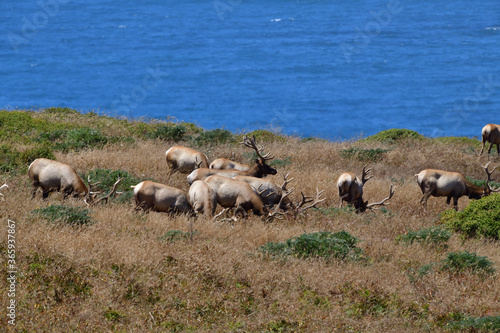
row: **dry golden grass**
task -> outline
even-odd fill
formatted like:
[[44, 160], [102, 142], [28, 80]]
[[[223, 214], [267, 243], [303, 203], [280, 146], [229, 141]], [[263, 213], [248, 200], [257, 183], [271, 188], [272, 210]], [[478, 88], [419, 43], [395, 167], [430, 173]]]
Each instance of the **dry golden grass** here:
[[[88, 226], [76, 227], [48, 223], [29, 213], [34, 209], [52, 204], [64, 204], [85, 208], [83, 201], [71, 199], [64, 202], [59, 194], [52, 194], [45, 203], [39, 197], [30, 201], [30, 184], [26, 175], [8, 176], [9, 189], [0, 205], [2, 257], [6, 259], [7, 218], [16, 221], [16, 243], [19, 272], [16, 298], [18, 305], [15, 331], [140, 332], [190, 331], [239, 332], [249, 331], [360, 332], [445, 331], [443, 324], [459, 313], [480, 317], [500, 314], [500, 284], [497, 276], [482, 278], [470, 274], [454, 277], [442, 272], [434, 271], [413, 282], [408, 277], [409, 270], [440, 261], [447, 252], [468, 250], [487, 257], [500, 269], [500, 247], [498, 241], [464, 240], [455, 233], [448, 242], [448, 249], [418, 244], [407, 246], [395, 242], [395, 238], [409, 229], [414, 230], [437, 225], [441, 211], [446, 209], [445, 198], [431, 198], [425, 211], [419, 204], [421, 194], [413, 175], [428, 167], [458, 171], [478, 179], [485, 179], [481, 166], [487, 158], [465, 153], [463, 147], [423, 141], [387, 146], [356, 142], [333, 143], [320, 141], [302, 142], [296, 138], [266, 144], [279, 160], [290, 157], [291, 164], [281, 167], [274, 179], [280, 184], [283, 173], [291, 172], [296, 200], [300, 191], [312, 195], [317, 189], [324, 190], [326, 199], [321, 208], [338, 206], [336, 180], [342, 171], [352, 171], [359, 175], [365, 162], [340, 157], [341, 150], [354, 146], [366, 149], [381, 147], [391, 149], [380, 161], [369, 164], [375, 177], [365, 185], [365, 200], [379, 201], [388, 195], [390, 183], [398, 186], [387, 212], [370, 211], [363, 214], [341, 211], [327, 215], [312, 209], [307, 215], [267, 223], [255, 216], [233, 224], [157, 213], [136, 213], [131, 203], [106, 205], [90, 208], [96, 223]], [[104, 149], [57, 155], [59, 161], [71, 164], [79, 173], [96, 168], [122, 169], [140, 178], [150, 178], [188, 191], [186, 175], [176, 174], [168, 180], [164, 153], [170, 147], [162, 142], [140, 141], [131, 146], [108, 145]], [[309, 232], [345, 230], [362, 240], [359, 245], [371, 260], [368, 264], [310, 259], [274, 260], [259, 253], [257, 249], [268, 242], [277, 242]], [[230, 156], [233, 151], [240, 157], [249, 150], [235, 145], [220, 145], [203, 150], [212, 158]], [[195, 231], [192, 237], [174, 242], [163, 241], [159, 238], [170, 230]], [[7, 327], [4, 305], [0, 313], [2, 331]], [[469, 200], [461, 197], [458, 209], [463, 210]], [[5, 288], [6, 274], [3, 268], [0, 285]], [[7, 294], [2, 292], [2, 304], [7, 304]]]

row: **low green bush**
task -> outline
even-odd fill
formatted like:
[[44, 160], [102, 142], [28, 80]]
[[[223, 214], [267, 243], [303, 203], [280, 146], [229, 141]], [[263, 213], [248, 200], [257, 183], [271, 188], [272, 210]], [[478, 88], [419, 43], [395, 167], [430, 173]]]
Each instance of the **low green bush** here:
[[172, 141], [176, 142], [181, 140], [186, 132], [186, 127], [179, 125], [173, 125], [161, 124], [156, 127], [154, 131], [147, 134], [148, 139], [158, 139], [168, 141]]
[[50, 206], [43, 208], [36, 209], [31, 212], [33, 215], [37, 215], [48, 222], [55, 223], [62, 223], [72, 225], [88, 225], [93, 223], [94, 221], [90, 215], [90, 210], [78, 207], [74, 207], [62, 205], [50, 205]]
[[[255, 130], [246, 134], [248, 138], [251, 138], [255, 136], [255, 138], [256, 142], [260, 143], [265, 142], [285, 142], [286, 138], [270, 131], [266, 130]], [[244, 136], [245, 135], [242, 135], [238, 136], [238, 141], [242, 141]]]
[[[474, 185], [479, 187], [484, 188], [486, 187], [486, 180], [478, 180], [471, 177], [466, 177], [466, 179]], [[494, 182], [489, 182], [490, 186], [497, 188], [500, 188], [500, 183]]]
[[77, 128], [79, 129], [68, 130], [64, 135], [63, 141], [55, 144], [54, 148], [65, 152], [72, 151], [70, 150], [77, 151], [92, 148], [102, 148], [108, 141], [107, 137], [98, 130], [90, 128]]
[[477, 318], [475, 317], [470, 317], [463, 319], [455, 321], [449, 321], [445, 327], [453, 331], [459, 331], [480, 332], [500, 332], [500, 316], [489, 316]]
[[433, 139], [433, 141], [448, 144], [458, 144], [465, 145], [478, 149], [481, 147], [481, 141], [477, 139], [473, 138], [465, 137], [438, 137]]
[[47, 145], [43, 145], [39, 146], [36, 146], [32, 148], [28, 149], [22, 153], [21, 154], [21, 159], [24, 164], [28, 165], [36, 159], [39, 158], [45, 158], [54, 160], [56, 159], [52, 149]]
[[198, 233], [194, 232], [184, 232], [180, 230], [170, 230], [163, 235], [157, 238], [162, 241], [167, 241], [171, 243], [175, 242], [176, 241], [188, 239]]
[[376, 134], [363, 139], [363, 141], [370, 142], [375, 142], [390, 143], [390, 144], [399, 142], [405, 140], [413, 139], [414, 140], [422, 140], [426, 138], [416, 131], [405, 129], [389, 129], [380, 132]]
[[62, 107], [50, 107], [43, 110], [44, 113], [53, 114], [72, 115], [78, 115], [79, 113], [78, 111], [70, 108]]
[[204, 131], [198, 136], [194, 139], [195, 143], [199, 146], [208, 145], [214, 145], [219, 144], [230, 143], [233, 139], [233, 135], [230, 131], [222, 129], [214, 129], [216, 130]]
[[112, 199], [115, 202], [120, 203], [124, 203], [129, 202], [133, 195], [133, 190], [131, 187], [132, 185], [136, 185], [142, 181], [141, 179], [132, 175], [126, 171], [122, 170], [100, 169], [92, 169], [87, 172], [82, 178], [87, 179], [90, 177], [91, 182], [94, 183], [98, 182], [97, 190], [101, 191], [104, 195], [110, 192], [114, 184], [118, 179], [118, 178], [122, 178], [116, 189], [117, 192], [123, 192], [122, 194]]
[[493, 263], [484, 256], [479, 256], [475, 253], [471, 253], [467, 251], [462, 252], [454, 252], [448, 253], [447, 257], [441, 261], [440, 271], [447, 271], [454, 274], [469, 272], [470, 273], [482, 275], [490, 275], [494, 273]]
[[10, 172], [14, 170], [19, 167], [22, 163], [21, 155], [18, 151], [14, 150], [8, 145], [0, 145], [0, 171], [5, 173]]
[[433, 227], [425, 228], [415, 231], [409, 230], [406, 234], [402, 234], [396, 237], [396, 241], [400, 243], [412, 244], [416, 242], [427, 244], [440, 245], [447, 242], [451, 236], [451, 232], [440, 226], [435, 226]]
[[359, 239], [351, 235], [345, 231], [341, 231], [336, 233], [326, 232], [306, 233], [300, 236], [292, 238], [280, 243], [276, 243], [270, 242], [259, 248], [259, 251], [274, 256], [294, 256], [300, 258], [316, 257], [327, 258], [333, 258], [342, 260], [347, 259], [352, 259], [357, 260], [362, 259], [362, 250], [356, 246]]
[[454, 230], [462, 233], [468, 237], [482, 237], [496, 239], [500, 239], [500, 194], [496, 193], [489, 196], [470, 202], [468, 206], [461, 212], [457, 212], [453, 210], [446, 210], [441, 216], [441, 222], [445, 224]]

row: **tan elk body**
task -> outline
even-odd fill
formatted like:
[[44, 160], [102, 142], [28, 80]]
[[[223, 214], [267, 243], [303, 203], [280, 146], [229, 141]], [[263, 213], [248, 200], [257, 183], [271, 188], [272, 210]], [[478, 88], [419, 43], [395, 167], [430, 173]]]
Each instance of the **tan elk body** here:
[[43, 192], [42, 197], [47, 198], [50, 192], [61, 191], [65, 197], [71, 194], [76, 197], [81, 196], [86, 196], [89, 194], [89, 190], [84, 182], [70, 165], [49, 159], [42, 158], [38, 158], [30, 164], [28, 171], [29, 178], [32, 182], [32, 198], [34, 198], [38, 187], [41, 187]]
[[255, 215], [262, 215], [263, 211], [263, 202], [259, 195], [257, 195], [247, 183], [217, 175], [212, 175], [204, 181], [213, 188], [217, 196], [217, 200], [218, 204], [225, 208], [236, 208], [234, 215], [235, 216], [239, 213], [247, 217], [247, 211], [252, 210]]
[[187, 213], [192, 212], [192, 208], [186, 195], [182, 190], [162, 184], [150, 181], [144, 181], [134, 186], [130, 186], [133, 188], [135, 202], [136, 204], [136, 208], [141, 208], [145, 210], [150, 209], [161, 212], [172, 212]]
[[208, 168], [209, 164], [207, 156], [203, 153], [187, 147], [179, 146], [174, 146], [166, 151], [166, 161], [170, 169], [169, 176], [173, 174], [178, 171], [182, 173], [190, 173], [194, 170], [198, 168]]
[[488, 179], [485, 188], [483, 188], [476, 186], [467, 180], [461, 173], [455, 172], [432, 169], [426, 169], [415, 175], [417, 178], [417, 182], [423, 194], [420, 202], [425, 206], [430, 196], [439, 197], [447, 197], [447, 204], [450, 204], [452, 197], [453, 199], [454, 209], [458, 211], [458, 199], [463, 196], [467, 196], [471, 199], [479, 199], [490, 194], [491, 192], [495, 192], [499, 191], [490, 187], [489, 183], [491, 180], [491, 175], [496, 168], [496, 167], [491, 171], [488, 170], [489, 162], [483, 167], [488, 175]]
[[250, 185], [256, 194], [260, 196], [265, 206], [269, 206], [271, 207], [277, 204], [281, 204], [279, 208], [283, 209], [287, 209], [292, 204], [291, 200], [286, 197], [282, 201], [283, 190], [283, 186], [278, 185], [272, 181], [267, 179], [247, 176], [237, 176], [232, 179], [244, 182]]
[[244, 164], [239, 163], [228, 159], [222, 158], [218, 158], [211, 163], [210, 166], [211, 169], [233, 169], [241, 171], [248, 171], [251, 167], [251, 166]]
[[497, 151], [499, 156], [500, 154], [500, 125], [492, 124], [488, 124], [482, 128], [482, 148], [480, 152], [481, 156], [483, 152], [485, 147], [486, 142], [489, 142], [490, 144], [488, 151], [488, 154], [490, 154], [493, 145], [496, 144], [497, 146]]
[[196, 180], [190, 187], [188, 193], [189, 200], [193, 208], [195, 213], [202, 213], [208, 217], [212, 217], [217, 207], [217, 196], [213, 188], [204, 181], [200, 180]]

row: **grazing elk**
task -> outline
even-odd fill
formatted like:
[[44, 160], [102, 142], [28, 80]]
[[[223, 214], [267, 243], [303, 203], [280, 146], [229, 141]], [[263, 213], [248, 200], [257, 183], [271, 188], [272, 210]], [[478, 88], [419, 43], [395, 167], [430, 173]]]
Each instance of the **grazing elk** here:
[[255, 160], [256, 164], [247, 171], [241, 171], [233, 169], [212, 169], [200, 167], [188, 175], [187, 180], [190, 185], [196, 180], [204, 180], [208, 177], [214, 175], [220, 175], [229, 178], [233, 178], [237, 176], [248, 176], [261, 178], [268, 174], [276, 175], [277, 170], [266, 164], [266, 161], [275, 158], [269, 153], [262, 155], [261, 152], [264, 148], [263, 146], [256, 146], [255, 137], [249, 140], [245, 134], [243, 143], [245, 146], [253, 148], [256, 152], [259, 158]]
[[248, 171], [251, 167], [248, 165], [239, 163], [234, 161], [235, 155], [233, 151], [232, 158], [233, 159], [219, 158], [215, 160], [211, 163], [209, 168], [212, 169], [233, 169], [241, 171]]
[[194, 170], [198, 168], [208, 168], [209, 164], [207, 156], [205, 154], [187, 147], [179, 146], [174, 146], [166, 151], [166, 161], [170, 169], [169, 173], [169, 177], [178, 171], [182, 173], [190, 173]]
[[217, 196], [217, 202], [224, 208], [235, 208], [234, 219], [238, 213], [245, 217], [247, 216], [247, 211], [252, 210], [254, 214], [261, 216], [263, 213], [263, 202], [259, 195], [257, 195], [247, 183], [217, 175], [213, 175], [206, 178], [205, 182], [213, 188]]
[[212, 217], [217, 207], [217, 196], [215, 192], [210, 185], [209, 185], [204, 181], [199, 180], [194, 182], [190, 187], [188, 194], [189, 200], [193, 208], [195, 213], [202, 213], [208, 217]]
[[33, 191], [32, 192], [32, 198], [34, 198], [38, 187], [41, 187], [43, 192], [42, 196], [45, 200], [50, 192], [59, 191], [63, 193], [64, 198], [71, 194], [75, 197], [90, 197], [90, 191], [82, 180], [70, 165], [56, 161], [44, 158], [38, 158], [31, 163], [28, 170], [29, 177], [32, 182]]
[[134, 186], [130, 186], [135, 189], [133, 191], [136, 205], [136, 209], [142, 208], [142, 209], [147, 210], [151, 209], [155, 211], [162, 212], [185, 213], [192, 213], [193, 210], [186, 195], [182, 190], [162, 184], [150, 181], [144, 181]]
[[354, 206], [357, 212], [363, 212], [368, 209], [372, 209], [376, 206], [381, 206], [385, 205], [385, 202], [392, 198], [395, 190], [391, 184], [389, 196], [380, 202], [376, 203], [368, 204], [368, 201], [364, 201], [362, 197], [363, 195], [363, 187], [366, 182], [374, 176], [370, 176], [371, 170], [365, 166], [363, 168], [361, 181], [355, 174], [348, 172], [342, 173], [339, 177], [337, 181], [340, 199], [339, 208], [341, 207], [344, 201]]
[[487, 179], [485, 188], [478, 187], [469, 182], [461, 173], [431, 169], [426, 169], [415, 175], [417, 178], [417, 182], [421, 189], [423, 194], [420, 203], [426, 206], [428, 200], [430, 196], [438, 197], [443, 196], [447, 196], [447, 204], [449, 205], [452, 197], [453, 199], [454, 209], [458, 211], [458, 199], [463, 196], [467, 196], [471, 199], [479, 199], [492, 193], [500, 191], [500, 189], [493, 189], [490, 185], [491, 175], [497, 167], [490, 171], [488, 169], [490, 162], [483, 166], [483, 167], [487, 175]]
[[266, 179], [247, 176], [237, 176], [232, 179], [245, 182], [250, 185], [254, 190], [261, 198], [265, 206], [273, 207], [274, 205], [279, 204], [280, 209], [286, 210], [292, 207], [293, 205], [292, 201], [286, 196], [282, 199], [283, 194], [287, 191], [286, 187], [293, 179], [288, 179], [289, 174], [284, 176], [284, 183], [280, 186], [276, 184], [270, 180]]
[[488, 151], [488, 154], [490, 154], [493, 145], [496, 144], [497, 146], [497, 151], [499, 156], [500, 154], [500, 125], [492, 124], [488, 124], [482, 128], [482, 148], [479, 155], [482, 155], [483, 152], [485, 147], [486, 142], [489, 142], [490, 144]]

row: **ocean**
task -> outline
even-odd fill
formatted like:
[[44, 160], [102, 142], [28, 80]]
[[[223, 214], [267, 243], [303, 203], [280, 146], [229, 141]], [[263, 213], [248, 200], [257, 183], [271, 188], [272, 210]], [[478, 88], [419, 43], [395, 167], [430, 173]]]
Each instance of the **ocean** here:
[[419, 1], [389, 0], [285, 1], [233, 0], [175, 1], [98, 1], [41, 0], [37, 1], [4, 1], [0, 3], [0, 76], [0, 109], [44, 108], [53, 106], [68, 107], [85, 112], [91, 111], [133, 119], [148, 118], [193, 122], [206, 129], [223, 128], [235, 131], [270, 129], [293, 135], [347, 140], [391, 128], [408, 128], [428, 136], [460, 136], [479, 137], [483, 126], [488, 123], [500, 123], [500, 4], [498, 0], [464, 1], [423, 0]]

